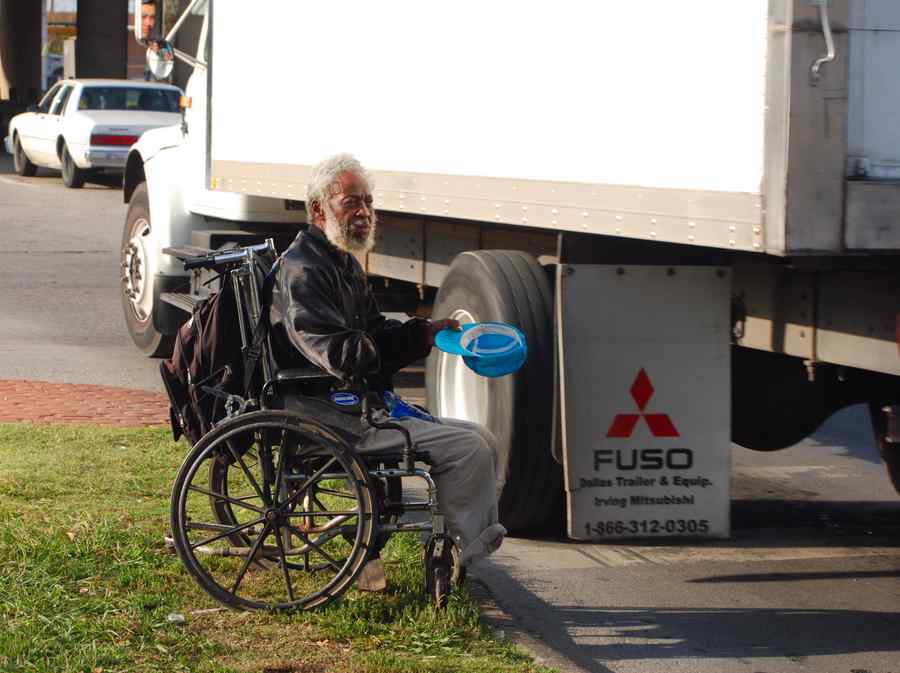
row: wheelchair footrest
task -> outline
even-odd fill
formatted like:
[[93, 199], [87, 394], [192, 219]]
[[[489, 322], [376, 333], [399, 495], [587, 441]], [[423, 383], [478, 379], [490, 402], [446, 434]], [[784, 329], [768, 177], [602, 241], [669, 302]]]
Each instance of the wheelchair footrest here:
[[167, 303], [188, 313], [192, 314], [195, 308], [204, 298], [181, 293], [167, 293], [161, 293], [160, 298], [163, 302]]

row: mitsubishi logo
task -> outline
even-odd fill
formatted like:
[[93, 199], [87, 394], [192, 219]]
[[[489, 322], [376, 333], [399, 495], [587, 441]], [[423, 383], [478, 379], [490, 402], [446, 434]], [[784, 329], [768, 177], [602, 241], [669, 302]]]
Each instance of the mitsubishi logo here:
[[637, 414], [617, 414], [614, 419], [607, 433], [607, 438], [627, 438], [631, 436], [640, 418], [644, 418], [651, 432], [654, 437], [680, 437], [668, 414], [650, 413], [643, 413], [648, 402], [654, 393], [654, 389], [644, 369], [641, 368], [629, 390], [641, 413]]

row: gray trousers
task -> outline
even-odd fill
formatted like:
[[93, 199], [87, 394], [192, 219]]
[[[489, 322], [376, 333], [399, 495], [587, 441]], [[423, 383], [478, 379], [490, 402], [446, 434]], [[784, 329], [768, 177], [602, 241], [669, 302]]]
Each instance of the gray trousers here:
[[[446, 527], [460, 551], [460, 561], [464, 564], [493, 553], [500, 545], [507, 530], [498, 522], [497, 495], [502, 487], [502, 475], [497, 474], [497, 440], [489, 430], [476, 424], [456, 419], [442, 418], [438, 424], [413, 418], [404, 418], [399, 420], [409, 431], [417, 450], [427, 452], [431, 475], [437, 487], [438, 506], [445, 519]], [[379, 430], [371, 427], [356, 446], [361, 453], [402, 450], [404, 443], [403, 435], [395, 430]]]

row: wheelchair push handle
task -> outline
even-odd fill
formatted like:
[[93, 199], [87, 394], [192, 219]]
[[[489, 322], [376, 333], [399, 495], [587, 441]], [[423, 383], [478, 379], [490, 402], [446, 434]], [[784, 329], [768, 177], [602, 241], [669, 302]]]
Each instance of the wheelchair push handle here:
[[183, 264], [186, 271], [200, 268], [217, 269], [222, 266], [242, 262], [250, 257], [251, 253], [260, 253], [270, 250], [274, 250], [274, 243], [273, 239], [267, 239], [264, 243], [230, 249], [197, 256], [183, 258]]

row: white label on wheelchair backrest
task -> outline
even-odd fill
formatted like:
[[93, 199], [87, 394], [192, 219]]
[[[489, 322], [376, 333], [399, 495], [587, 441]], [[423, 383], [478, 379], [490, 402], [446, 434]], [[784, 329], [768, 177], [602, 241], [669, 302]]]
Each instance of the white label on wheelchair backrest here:
[[331, 395], [330, 400], [336, 404], [343, 406], [354, 406], [360, 404], [360, 398], [355, 394], [347, 392], [336, 392]]

